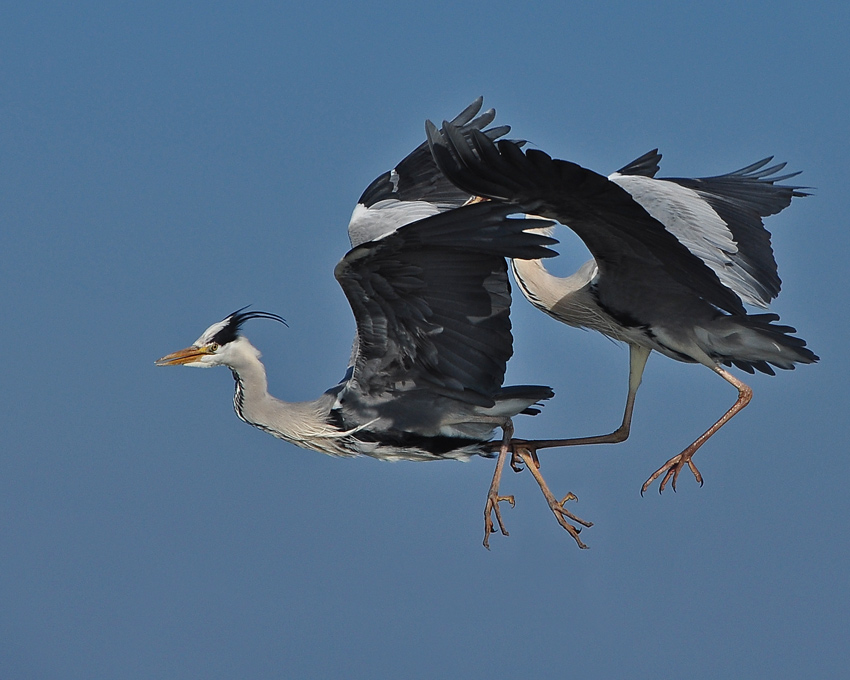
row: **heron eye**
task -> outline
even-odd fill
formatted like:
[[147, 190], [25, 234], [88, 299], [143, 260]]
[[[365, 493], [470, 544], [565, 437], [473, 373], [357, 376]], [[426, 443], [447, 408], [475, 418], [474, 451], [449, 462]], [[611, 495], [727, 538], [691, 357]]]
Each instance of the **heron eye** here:
[[208, 345], [209, 351], [214, 352], [216, 352], [219, 348], [219, 347], [218, 343], [213, 342]]

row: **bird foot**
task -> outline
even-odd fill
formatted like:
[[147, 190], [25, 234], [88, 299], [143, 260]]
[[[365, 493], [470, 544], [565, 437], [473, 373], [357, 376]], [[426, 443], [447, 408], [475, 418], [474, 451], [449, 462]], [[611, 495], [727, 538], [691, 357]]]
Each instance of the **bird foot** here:
[[643, 495], [652, 483], [663, 474], [664, 476], [659, 485], [659, 493], [662, 493], [669, 481], [674, 492], [676, 491], [676, 486], [679, 475], [686, 465], [691, 471], [699, 485], [703, 486], [703, 479], [701, 474], [693, 462], [692, 458], [695, 451], [690, 451], [686, 450], [670, 459], [650, 476], [641, 488], [641, 495]]
[[504, 525], [501, 516], [499, 502], [508, 502], [513, 507], [515, 507], [515, 499], [513, 495], [501, 496], [491, 491], [488, 495], [487, 501], [485, 505], [485, 534], [483, 542], [484, 547], [489, 550], [489, 537], [495, 530], [495, 526], [492, 518], [494, 514], [500, 531], [504, 536], [508, 536], [509, 534]]
[[581, 549], [587, 549], [587, 545], [582, 542], [579, 536], [581, 528], [571, 524], [569, 520], [585, 527], [593, 526], [592, 522], [585, 521], [572, 513], [565, 507], [567, 502], [578, 500], [577, 496], [571, 492], [558, 501], [548, 487], [540, 471], [535, 449], [525, 442], [515, 446], [514, 450], [530, 472], [537, 482], [553, 514], [558, 522], [573, 538]]
[[[515, 506], [514, 496], [500, 496], [498, 492], [503, 466], [507, 459], [507, 452], [511, 450], [511, 467], [517, 472], [528, 469], [537, 482], [551, 510], [559, 524], [573, 537], [579, 547], [583, 549], [587, 548], [578, 535], [582, 530], [569, 521], [590, 528], [593, 524], [578, 517], [569, 511], [565, 505], [570, 501], [578, 501], [577, 496], [571, 492], [558, 501], [550, 491], [540, 471], [540, 464], [537, 455], [537, 441], [533, 442], [511, 438], [512, 428], [509, 424], [503, 439], [498, 448], [499, 456], [485, 507], [485, 533], [483, 544], [489, 550], [489, 539], [496, 529], [496, 523], [504, 536], [509, 535], [501, 519], [499, 503], [505, 501]], [[497, 520], [494, 524], [493, 514]]]
[[578, 501], [577, 496], [570, 491], [561, 501], [557, 501], [554, 497], [551, 498], [547, 497], [548, 504], [558, 522], [575, 540], [579, 548], [586, 550], [588, 546], [582, 542], [579, 536], [581, 528], [575, 526], [568, 521], [567, 518], [585, 527], [591, 527], [594, 523], [583, 520], [567, 510], [565, 506], [568, 501]]

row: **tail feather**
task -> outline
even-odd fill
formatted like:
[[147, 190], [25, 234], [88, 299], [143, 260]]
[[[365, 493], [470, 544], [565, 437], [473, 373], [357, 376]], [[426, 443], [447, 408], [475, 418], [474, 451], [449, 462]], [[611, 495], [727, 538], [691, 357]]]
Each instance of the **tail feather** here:
[[511, 416], [515, 414], [535, 415], [540, 413], [541, 402], [554, 397], [554, 392], [550, 387], [534, 385], [518, 385], [514, 386], [503, 387], [496, 396], [496, 405], [493, 410], [499, 413]]
[[817, 362], [820, 358], [807, 348], [805, 339], [791, 335], [797, 331], [794, 327], [775, 323], [780, 320], [777, 314], [767, 313], [742, 316], [722, 316], [717, 318], [711, 328], [706, 328], [710, 337], [711, 354], [727, 366], [734, 365], [750, 374], [758, 371], [771, 375], [776, 374], [771, 366], [792, 371], [797, 363], [806, 364]]

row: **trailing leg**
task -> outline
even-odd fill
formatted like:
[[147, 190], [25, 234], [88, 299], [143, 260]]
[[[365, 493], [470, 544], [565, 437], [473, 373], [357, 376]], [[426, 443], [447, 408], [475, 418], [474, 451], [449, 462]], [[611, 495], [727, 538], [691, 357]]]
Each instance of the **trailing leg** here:
[[698, 483], [702, 486], [703, 482], [702, 476], [691, 459], [701, 446], [735, 415], [749, 403], [752, 397], [752, 389], [747, 385], [719, 366], [714, 366], [713, 370], [738, 389], [738, 398], [731, 408], [703, 434], [682, 452], [669, 460], [651, 475], [643, 485], [641, 491], [642, 495], [649, 487], [653, 481], [663, 474], [664, 476], [659, 487], [659, 493], [663, 492], [667, 482], [671, 481], [672, 489], [676, 491], [676, 482], [681, 471], [687, 464]]

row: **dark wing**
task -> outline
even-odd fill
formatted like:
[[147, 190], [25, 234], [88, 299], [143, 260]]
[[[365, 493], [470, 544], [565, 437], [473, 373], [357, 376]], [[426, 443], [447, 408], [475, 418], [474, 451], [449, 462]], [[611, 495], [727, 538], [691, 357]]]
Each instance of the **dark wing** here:
[[[431, 215], [462, 206], [471, 196], [453, 184], [440, 171], [433, 159], [427, 142], [423, 142], [394, 168], [378, 177], [366, 188], [353, 212], [348, 229], [352, 247], [378, 238], [404, 225]], [[474, 101], [452, 121], [462, 135], [469, 134], [472, 130], [481, 131], [493, 121], [496, 114], [492, 108], [479, 114], [484, 99], [480, 97]], [[496, 139], [508, 133], [511, 128], [507, 125], [491, 128], [483, 132], [489, 139]]]
[[660, 168], [660, 161], [662, 157], [657, 148], [636, 159], [617, 171], [620, 175], [634, 175], [653, 178]]
[[522, 231], [531, 227], [528, 220], [507, 218], [514, 211], [513, 207], [491, 203], [480, 203], [442, 213], [401, 228], [384, 238], [353, 248], [336, 267], [335, 274], [353, 310], [357, 325], [357, 341], [352, 373], [345, 388], [356, 399], [376, 405], [395, 400], [402, 391], [424, 390], [470, 404], [492, 406], [503, 381], [507, 361], [513, 352], [509, 310], [511, 301], [505, 257], [533, 259], [555, 255], [546, 247], [556, 240]]
[[785, 162], [766, 167], [774, 158], [769, 157], [758, 162], [736, 171], [717, 176], [693, 179], [685, 178], [665, 178], [665, 180], [693, 190], [706, 201], [727, 225], [737, 246], [737, 252], [730, 256], [734, 264], [748, 273], [758, 283], [758, 294], [760, 302], [765, 305], [779, 294], [781, 284], [770, 240], [770, 233], [764, 227], [762, 218], [778, 213], [790, 205], [792, 198], [807, 196], [804, 187], [777, 184], [800, 174], [795, 172], [777, 176], [785, 167]]
[[635, 286], [660, 287], [671, 280], [719, 308], [737, 314], [745, 313], [741, 301], [734, 292], [723, 285], [713, 270], [681, 243], [622, 188], [605, 177], [571, 162], [553, 159], [545, 153], [533, 149], [525, 151], [511, 141], [494, 142], [476, 131], [465, 137], [451, 123], [444, 123], [441, 131], [428, 121], [426, 127], [433, 154], [439, 167], [450, 180], [469, 193], [513, 204], [519, 211], [556, 220], [569, 227], [584, 241], [605, 277], [609, 291], [613, 293], [633, 292]]

